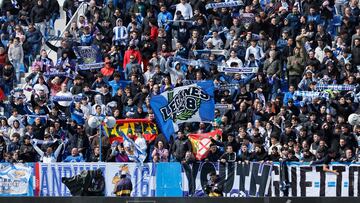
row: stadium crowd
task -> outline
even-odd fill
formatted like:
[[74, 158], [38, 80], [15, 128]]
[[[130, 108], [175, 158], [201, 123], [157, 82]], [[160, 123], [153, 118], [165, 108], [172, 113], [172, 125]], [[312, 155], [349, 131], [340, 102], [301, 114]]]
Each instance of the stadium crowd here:
[[[110, 142], [108, 137], [89, 127], [87, 121], [91, 116], [111, 115], [117, 119], [136, 118], [155, 119], [149, 104], [151, 97], [180, 86], [203, 80], [213, 80], [216, 87], [215, 96], [215, 120], [211, 123], [186, 123], [180, 126], [180, 130], [168, 141], [160, 132], [154, 141], [148, 141], [137, 131], [134, 143], [147, 150], [147, 162], [159, 162], [176, 161], [188, 163], [196, 162], [191, 143], [187, 137], [189, 133], [205, 133], [217, 129], [222, 129], [222, 135], [212, 140], [209, 153], [204, 161], [219, 162], [277, 161], [282, 160], [308, 162], [327, 159], [343, 162], [355, 162], [359, 160], [360, 126], [351, 126], [347, 121], [349, 114], [359, 111], [360, 22], [359, 0], [242, 0], [243, 5], [232, 5], [230, 0], [223, 2], [227, 7], [208, 6], [222, 1], [192, 0], [127, 0], [89, 1], [84, 15], [74, 21], [70, 20], [82, 2], [75, 0], [65, 0], [62, 8], [66, 13], [66, 21], [72, 24], [65, 32], [58, 46], [50, 43], [55, 21], [60, 15], [60, 7], [57, 0], [3, 0], [1, 8], [0, 33], [0, 82], [2, 114], [0, 126], [0, 162], [100, 162], [100, 150], [103, 155], [101, 161], [114, 162], [133, 162], [134, 146], [130, 143]], [[77, 68], [80, 60], [75, 52], [77, 46], [93, 46], [99, 48], [104, 65], [101, 69], [82, 70]], [[54, 101], [53, 96], [76, 97], [73, 101]], [[57, 62], [50, 59], [45, 48], [57, 52]], [[25, 78], [26, 88], [16, 88], [26, 72], [31, 73]], [[26, 90], [31, 92], [31, 98], [24, 97]], [[54, 76], [48, 73], [64, 73]], [[129, 81], [125, 87], [123, 80]]]

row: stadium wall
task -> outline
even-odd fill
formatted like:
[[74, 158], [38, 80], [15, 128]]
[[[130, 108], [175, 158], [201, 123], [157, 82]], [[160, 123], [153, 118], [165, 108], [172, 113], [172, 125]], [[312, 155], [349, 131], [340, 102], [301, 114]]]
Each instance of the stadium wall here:
[[321, 165], [317, 166], [312, 166], [302, 163], [294, 163], [283, 165], [279, 163], [269, 164], [252, 163], [248, 164], [229, 163], [225, 164], [204, 162], [190, 165], [182, 165], [178, 163], [147, 163], [143, 164], [129, 163], [58, 163], [46, 164], [40, 163], [18, 164], [0, 164], [0, 196], [8, 196], [67, 197], [72, 195], [61, 181], [62, 177], [71, 177], [85, 170], [101, 169], [105, 178], [105, 195], [109, 197], [113, 196], [112, 191], [121, 173], [125, 171], [133, 184], [132, 196], [141, 198], [146, 197], [205, 197], [204, 189], [209, 177], [209, 172], [216, 172], [219, 176], [225, 197], [281, 197], [285, 196], [292, 197], [360, 197], [360, 163], [345, 164], [341, 163], [331, 163], [330, 168], [338, 171], [339, 175], [324, 172]]

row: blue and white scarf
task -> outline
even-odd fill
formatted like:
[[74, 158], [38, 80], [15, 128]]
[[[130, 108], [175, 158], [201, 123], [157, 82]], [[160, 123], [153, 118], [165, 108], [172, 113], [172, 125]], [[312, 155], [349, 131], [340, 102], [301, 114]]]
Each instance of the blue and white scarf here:
[[228, 51], [226, 50], [217, 50], [205, 49], [203, 50], [193, 50], [194, 55], [196, 56], [202, 54], [210, 54], [219, 55], [228, 56]]
[[204, 67], [208, 65], [218, 65], [219, 63], [215, 61], [206, 60], [202, 59], [197, 60], [193, 59], [187, 59], [177, 56], [173, 57], [172, 56], [172, 60], [180, 63], [181, 64], [189, 65], [193, 66]]
[[208, 9], [224, 8], [229, 7], [235, 7], [242, 6], [244, 5], [242, 1], [232, 1], [230, 2], [226, 2], [214, 3], [210, 3], [206, 4], [205, 8]]
[[233, 104], [215, 104], [215, 109], [222, 109], [231, 110], [235, 110], [235, 106], [234, 108]]
[[104, 65], [104, 63], [102, 62], [98, 63], [84, 64], [77, 65], [79, 66], [76, 67], [80, 70], [92, 70], [101, 69]]
[[234, 73], [249, 74], [253, 73], [257, 73], [259, 68], [257, 67], [231, 67], [223, 66], [219, 66], [218, 69], [219, 72]]
[[356, 89], [356, 86], [352, 85], [335, 85], [321, 84], [317, 84], [315, 88], [317, 90], [326, 90], [330, 89], [328, 90], [341, 91], [352, 91]]
[[52, 101], [58, 102], [61, 101], [74, 101], [78, 102], [82, 100], [81, 99], [84, 97], [77, 95], [73, 96], [54, 96], [52, 97]]
[[65, 72], [46, 72], [48, 73], [44, 73], [44, 76], [47, 78], [59, 76], [57, 77], [67, 77], [73, 79], [76, 77], [72, 74]]
[[322, 92], [306, 91], [295, 91], [293, 96], [295, 100], [296, 98], [296, 97], [313, 98], [323, 97], [327, 99], [331, 98], [330, 97], [330, 94], [327, 92]]

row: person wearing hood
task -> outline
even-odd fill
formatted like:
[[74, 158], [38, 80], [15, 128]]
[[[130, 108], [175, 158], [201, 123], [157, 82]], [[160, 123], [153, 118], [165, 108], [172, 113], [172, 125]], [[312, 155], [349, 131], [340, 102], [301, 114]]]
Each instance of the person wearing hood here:
[[98, 95], [95, 95], [94, 99], [95, 103], [92, 107], [92, 112], [91, 110], [92, 114], [91, 112], [92, 115], [100, 116], [105, 115], [106, 110], [106, 106], [105, 106], [102, 101], [102, 96], [100, 94], [96, 94]]
[[172, 68], [167, 65], [166, 73], [167, 71], [170, 75], [171, 80], [171, 84], [175, 84], [179, 81], [178, 80], [185, 78], [185, 74], [184, 73], [181, 69], [181, 65], [177, 60], [175, 63], [174, 61], [173, 67], [174, 68]]
[[116, 25], [113, 29], [113, 35], [114, 33], [113, 40], [114, 45], [122, 47], [122, 51], [124, 49], [127, 43], [128, 39], [128, 32], [126, 27], [124, 26], [123, 25], [123, 20], [120, 18], [119, 17], [116, 21]]
[[75, 61], [69, 55], [71, 51], [68, 49], [63, 49], [61, 55], [61, 57], [57, 59], [56, 68], [57, 66], [59, 70], [57, 71], [62, 72], [68, 72], [68, 73], [74, 69], [75, 65]]

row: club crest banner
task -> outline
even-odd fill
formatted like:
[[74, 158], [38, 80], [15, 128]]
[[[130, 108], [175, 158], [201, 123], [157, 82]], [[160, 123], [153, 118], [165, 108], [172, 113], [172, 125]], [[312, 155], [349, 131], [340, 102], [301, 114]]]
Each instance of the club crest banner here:
[[215, 107], [214, 100], [214, 86], [213, 81], [202, 81], [204, 82], [199, 82], [189, 85], [181, 87], [175, 88], [174, 90], [165, 92], [160, 95], [152, 97], [150, 101], [150, 105], [154, 112], [157, 123], [161, 129], [164, 135], [169, 139], [172, 134], [178, 131], [178, 124], [189, 122], [193, 122], [214, 121], [214, 111]]
[[33, 168], [27, 165], [23, 164], [13, 164], [7, 163], [9, 164], [1, 164], [0, 167], [0, 196], [32, 196], [33, 194], [32, 180]]
[[101, 52], [100, 51], [99, 47], [95, 46], [76, 46], [78, 47], [74, 48], [75, 53], [80, 60], [81, 60], [80, 64], [95, 64], [101, 62], [102, 62]]

